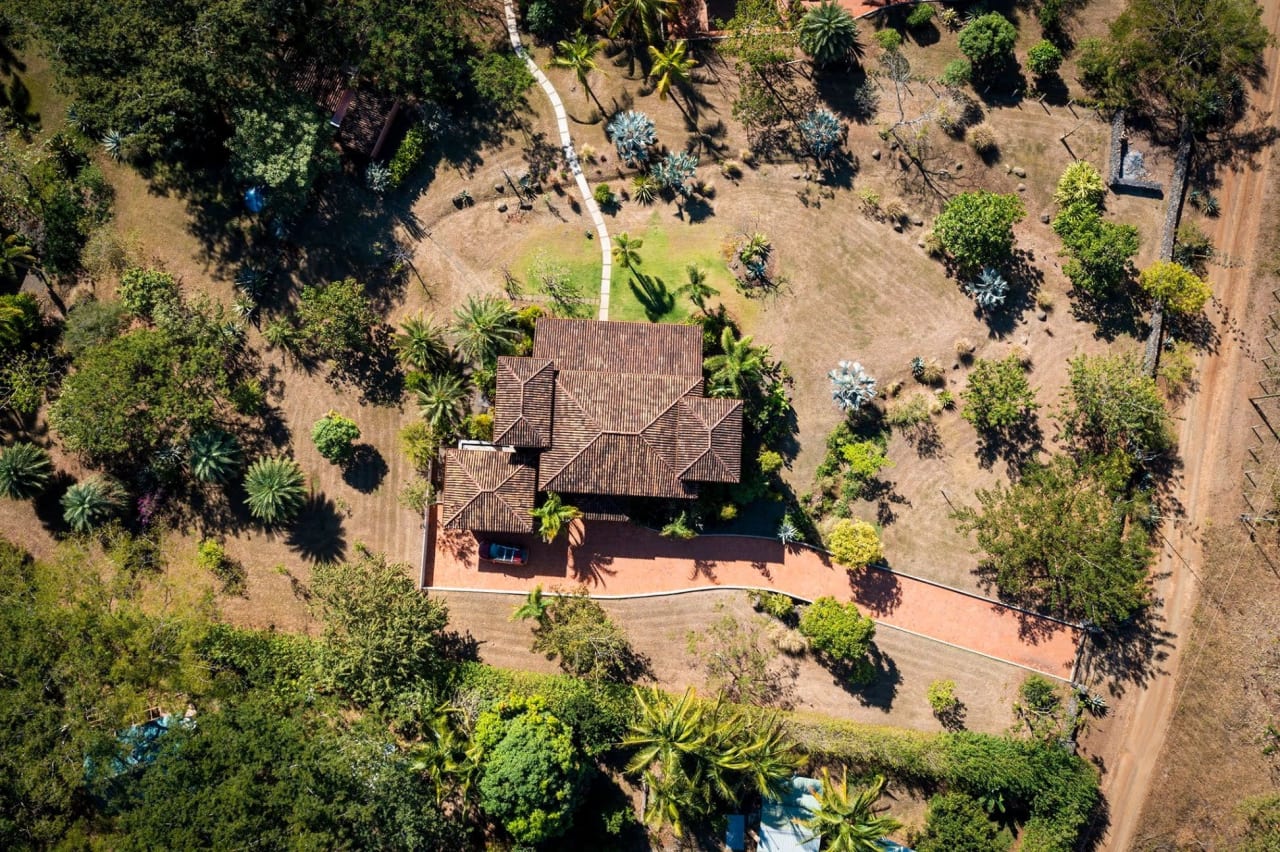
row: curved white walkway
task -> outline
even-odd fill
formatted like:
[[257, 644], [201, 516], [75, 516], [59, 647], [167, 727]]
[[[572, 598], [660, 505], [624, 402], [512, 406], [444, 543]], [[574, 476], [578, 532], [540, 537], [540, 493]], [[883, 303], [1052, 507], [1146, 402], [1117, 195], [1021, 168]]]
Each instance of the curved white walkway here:
[[598, 320], [608, 320], [611, 282], [612, 246], [602, 215], [583, 172], [571, 139], [565, 111], [561, 99], [549, 80], [528, 54], [520, 41], [512, 0], [504, 0], [507, 29], [512, 46], [517, 55], [524, 59], [527, 66], [549, 98], [554, 109], [563, 152], [567, 163], [575, 179], [585, 207], [593, 221], [602, 253], [602, 271]]

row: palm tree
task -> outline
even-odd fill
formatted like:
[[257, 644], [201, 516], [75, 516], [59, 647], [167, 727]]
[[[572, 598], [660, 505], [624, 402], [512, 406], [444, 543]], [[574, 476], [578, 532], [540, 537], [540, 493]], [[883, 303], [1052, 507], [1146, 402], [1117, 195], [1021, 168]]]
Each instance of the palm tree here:
[[686, 270], [687, 276], [687, 283], [679, 289], [680, 293], [688, 297], [699, 310], [706, 316], [707, 312], [706, 303], [708, 299], [719, 295], [719, 291], [715, 288], [706, 283], [706, 272], [695, 265], [689, 265]]
[[594, 58], [601, 52], [604, 44], [580, 31], [570, 40], [560, 40], [556, 46], [556, 52], [551, 61], [553, 66], [572, 70], [588, 95], [595, 103], [601, 114], [605, 112], [588, 81], [589, 74], [599, 68]]
[[635, 60], [645, 46], [662, 42], [662, 23], [674, 16], [678, 8], [678, 0], [614, 0], [600, 7], [600, 12], [607, 12], [613, 16], [607, 34], [612, 39], [624, 34], [629, 40], [630, 73], [634, 73]]
[[624, 232], [613, 237], [613, 256], [621, 268], [631, 271], [642, 262], [638, 252], [643, 245], [643, 240], [639, 238], [632, 238]]
[[304, 475], [296, 461], [287, 457], [265, 457], [259, 459], [245, 471], [244, 485], [247, 496], [246, 502], [252, 515], [268, 525], [285, 522], [295, 517], [305, 503]]
[[882, 793], [886, 782], [884, 776], [877, 776], [872, 785], [857, 792], [851, 798], [847, 786], [847, 771], [838, 786], [832, 782], [828, 772], [823, 770], [822, 790], [816, 796], [820, 809], [802, 824], [812, 833], [809, 839], [821, 838], [823, 848], [831, 852], [880, 852], [882, 848], [878, 841], [902, 826], [899, 821], [888, 815], [876, 816], [873, 811], [874, 804]]
[[563, 503], [561, 497], [553, 492], [548, 492], [546, 500], [540, 507], [530, 510], [530, 514], [539, 521], [539, 533], [544, 543], [553, 542], [566, 524], [580, 517], [582, 513], [578, 508]]
[[820, 67], [842, 62], [862, 54], [858, 37], [858, 26], [852, 15], [832, 0], [826, 0], [821, 5], [811, 8], [802, 19], [798, 30], [800, 47]]
[[456, 310], [453, 326], [459, 351], [467, 358], [482, 365], [494, 363], [498, 355], [509, 350], [521, 337], [515, 312], [508, 303], [494, 296], [475, 297], [469, 296], [466, 304]]
[[442, 805], [452, 794], [464, 808], [469, 803], [479, 769], [478, 754], [471, 741], [467, 731], [456, 720], [465, 720], [464, 714], [457, 708], [450, 705], [440, 705], [433, 710], [428, 739], [410, 752], [410, 771], [424, 773], [433, 786], [437, 805]]
[[[698, 65], [697, 61], [687, 57], [687, 40], [672, 41], [664, 50], [651, 45], [647, 48], [652, 62], [648, 77], [656, 81], [655, 89], [661, 100], [665, 100], [673, 86], [682, 89], [691, 82], [691, 70]], [[682, 112], [688, 117], [684, 107], [677, 102]]]
[[550, 605], [544, 597], [541, 584], [537, 584], [528, 594], [523, 604], [517, 607], [512, 614], [510, 621], [524, 621], [532, 618], [540, 625], [544, 624], [547, 618], [547, 612]]
[[407, 318], [402, 325], [402, 332], [395, 337], [393, 344], [403, 362], [412, 369], [427, 372], [445, 365], [450, 359], [451, 351], [446, 339], [444, 329], [432, 318], [426, 317], [421, 313], [414, 317]]
[[15, 280], [20, 270], [33, 267], [36, 262], [36, 258], [30, 246], [23, 237], [15, 233], [6, 236], [0, 244], [0, 279], [7, 280]]
[[780, 720], [774, 718], [767, 721], [754, 723], [747, 729], [751, 738], [737, 746], [735, 755], [742, 765], [742, 772], [747, 785], [762, 797], [779, 798], [780, 789], [794, 774], [800, 763], [793, 744], [786, 734]]
[[70, 487], [63, 496], [61, 502], [64, 511], [63, 518], [74, 532], [88, 532], [105, 521], [119, 508], [120, 492], [117, 484], [103, 477], [94, 476]]
[[52, 470], [52, 466], [48, 451], [29, 442], [19, 442], [0, 453], [0, 496], [15, 500], [23, 500], [35, 497], [45, 488]]
[[222, 429], [210, 428], [193, 435], [189, 443], [189, 464], [192, 475], [199, 481], [207, 483], [225, 483], [239, 469], [243, 461], [243, 457], [239, 443], [235, 437]]
[[468, 398], [468, 390], [465, 380], [455, 373], [442, 372], [429, 375], [417, 392], [420, 414], [436, 436], [447, 442], [451, 438], [465, 415]]
[[709, 394], [715, 397], [741, 398], [761, 380], [765, 367], [766, 348], [753, 347], [751, 335], [736, 339], [731, 328], [727, 327], [722, 330], [721, 343], [722, 354], [714, 355], [704, 360], [704, 368], [711, 374]]

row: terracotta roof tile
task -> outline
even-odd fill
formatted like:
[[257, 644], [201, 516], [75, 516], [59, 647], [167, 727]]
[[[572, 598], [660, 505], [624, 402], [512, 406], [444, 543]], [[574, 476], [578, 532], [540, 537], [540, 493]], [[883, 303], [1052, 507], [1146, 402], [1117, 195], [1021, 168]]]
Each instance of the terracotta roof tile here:
[[518, 454], [497, 451], [449, 449], [441, 453], [444, 464], [444, 489], [441, 499], [441, 517], [445, 528], [520, 533], [533, 531], [533, 520], [530, 511], [534, 506], [536, 491], [536, 469], [523, 461]]
[[537, 319], [535, 327], [533, 356], [555, 360], [557, 368], [595, 372], [702, 377], [702, 333], [700, 327], [688, 325], [610, 322], [548, 318]]
[[498, 359], [497, 370], [496, 403], [494, 417], [494, 444], [542, 449], [551, 446], [554, 399], [554, 375], [553, 362], [546, 359], [503, 356]]

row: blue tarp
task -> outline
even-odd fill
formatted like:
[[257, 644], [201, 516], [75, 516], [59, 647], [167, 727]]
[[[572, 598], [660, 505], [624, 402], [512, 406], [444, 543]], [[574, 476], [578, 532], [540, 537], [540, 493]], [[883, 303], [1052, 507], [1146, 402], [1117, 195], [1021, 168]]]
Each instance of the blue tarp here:
[[251, 213], [258, 213], [262, 211], [266, 204], [266, 199], [265, 195], [260, 187], [253, 187], [244, 192], [244, 203]]
[[763, 852], [818, 852], [821, 840], [802, 824], [820, 808], [814, 795], [821, 792], [821, 782], [816, 779], [794, 776], [785, 788], [779, 800], [766, 800], [762, 807], [759, 849]]
[[727, 820], [725, 842], [731, 852], [743, 852], [745, 845], [746, 824], [745, 815], [739, 814], [729, 814]]

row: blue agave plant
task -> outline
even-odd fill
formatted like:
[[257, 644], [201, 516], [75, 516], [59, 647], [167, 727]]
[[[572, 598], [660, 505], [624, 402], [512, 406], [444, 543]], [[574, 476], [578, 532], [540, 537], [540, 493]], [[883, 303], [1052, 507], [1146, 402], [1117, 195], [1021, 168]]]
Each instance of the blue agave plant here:
[[984, 267], [977, 279], [965, 284], [963, 289], [977, 304], [983, 310], [992, 310], [1002, 305], [1005, 300], [1009, 287], [1008, 283], [998, 271], [991, 267]]
[[807, 149], [816, 157], [820, 159], [828, 157], [839, 144], [843, 136], [843, 130], [836, 116], [827, 109], [817, 109], [810, 112], [798, 125], [802, 139]]
[[650, 147], [656, 143], [655, 125], [651, 119], [643, 113], [629, 110], [618, 114], [607, 127], [607, 132], [614, 143], [620, 158], [629, 165], [635, 166], [648, 161]]
[[832, 384], [832, 399], [842, 411], [858, 412], [876, 396], [877, 383], [858, 362], [839, 361], [837, 368], [828, 374]]
[[651, 170], [651, 174], [661, 187], [674, 191], [683, 196], [688, 196], [692, 190], [691, 181], [698, 164], [698, 157], [685, 152], [670, 152], [660, 161], [654, 164]]

